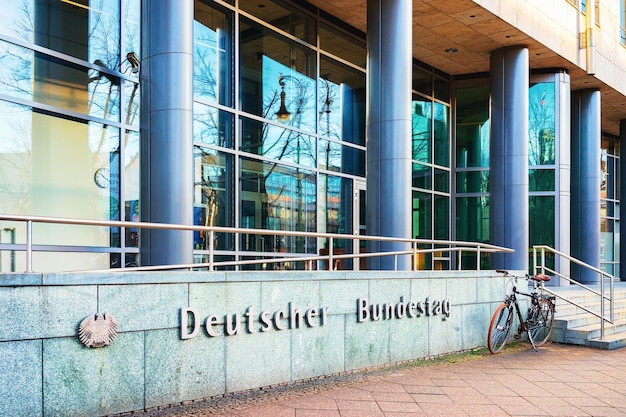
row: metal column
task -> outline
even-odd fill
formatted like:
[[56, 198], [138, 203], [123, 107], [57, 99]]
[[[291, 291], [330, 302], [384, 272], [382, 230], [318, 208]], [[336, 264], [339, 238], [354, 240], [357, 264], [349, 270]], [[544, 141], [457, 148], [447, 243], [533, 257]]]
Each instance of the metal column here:
[[[597, 268], [600, 268], [600, 227], [601, 147], [601, 99], [600, 92], [596, 90], [580, 90], [572, 93], [571, 129], [572, 141], [572, 166], [571, 187], [572, 191], [571, 206], [571, 256]], [[599, 282], [600, 276], [594, 272], [572, 263], [571, 270], [572, 278], [588, 284]]]
[[[193, 24], [194, 4], [193, 0], [141, 0], [141, 67], [140, 71], [141, 91], [141, 176], [140, 213], [142, 221], [193, 225], [193, 165], [192, 138]], [[191, 231], [145, 230], [141, 231], [141, 265], [192, 263], [193, 236]]]
[[[626, 245], [620, 242], [619, 249], [619, 277], [621, 281], [626, 281]], [[620, 163], [619, 172], [615, 174], [619, 175], [620, 192], [620, 196], [623, 194], [621, 190], [623, 190], [622, 185], [623, 183], [626, 188], [626, 157], [623, 162], [620, 157]], [[619, 127], [619, 137], [620, 145], [626, 143], [626, 120], [620, 120]], [[619, 233], [619, 237], [626, 236], [626, 214], [622, 215], [620, 212]], [[626, 211], [622, 212], [626, 213]]]
[[524, 47], [513, 47], [492, 51], [490, 62], [491, 112], [490, 183], [490, 243], [514, 249], [514, 254], [492, 254], [492, 268], [497, 268], [527, 271], [529, 262], [528, 247], [529, 243], [528, 186], [528, 139], [529, 65], [528, 50]]
[[[369, 235], [411, 238], [411, 92], [412, 66], [412, 0], [367, 0], [368, 36], [367, 44], [368, 54], [367, 131], [367, 231]], [[382, 251], [411, 250], [411, 244], [390, 242], [370, 244], [367, 251]], [[385, 257], [369, 260], [368, 269], [394, 269], [394, 257]], [[411, 270], [410, 255], [398, 259], [398, 270]]]

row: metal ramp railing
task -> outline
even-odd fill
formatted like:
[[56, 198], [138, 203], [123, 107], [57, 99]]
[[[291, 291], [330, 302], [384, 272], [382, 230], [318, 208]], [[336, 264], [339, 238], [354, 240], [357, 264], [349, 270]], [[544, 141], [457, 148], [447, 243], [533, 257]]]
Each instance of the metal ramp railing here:
[[[208, 236], [208, 247], [201, 253], [206, 262], [180, 265], [164, 265], [129, 267], [124, 267], [102, 270], [89, 270], [95, 272], [174, 270], [188, 270], [202, 268], [212, 272], [219, 267], [233, 267], [237, 269], [245, 265], [297, 262], [304, 262], [311, 266], [314, 262], [327, 266], [323, 269], [332, 270], [336, 260], [353, 259], [353, 269], [359, 270], [359, 259], [371, 257], [393, 257], [396, 270], [399, 257], [412, 258], [412, 270], [418, 270], [416, 260], [420, 254], [430, 254], [434, 260], [447, 260], [452, 270], [453, 258], [457, 270], [462, 269], [463, 254], [469, 253], [476, 257], [476, 269], [480, 271], [481, 255], [497, 252], [511, 253], [513, 249], [477, 242], [447, 241], [443, 240], [409, 239], [388, 237], [260, 229], [138, 222], [76, 219], [19, 215], [0, 215], [0, 225], [7, 221], [19, 233], [23, 233], [23, 243], [4, 244], [0, 242], [0, 250], [25, 252], [25, 272], [33, 272], [33, 253], [40, 252], [118, 253], [124, 254], [124, 245], [120, 248], [97, 246], [45, 245], [37, 244], [33, 231], [33, 224], [51, 224], [114, 228], [118, 228], [123, 232], [126, 228], [190, 231], [201, 231]], [[231, 251], [218, 250], [214, 245], [215, 237], [218, 233], [231, 235], [234, 242], [239, 242], [242, 235], [277, 236], [311, 239], [324, 239], [328, 241], [328, 252], [323, 254], [314, 252], [288, 253], [267, 251], [259, 252], [249, 252], [238, 247]], [[407, 249], [397, 251], [361, 252], [359, 241], [400, 242]], [[351, 241], [353, 250], [349, 253], [339, 253], [334, 244], [337, 241]], [[221, 261], [215, 258], [225, 254], [232, 256], [234, 260]], [[139, 253], [138, 248], [133, 248], [133, 253]], [[243, 259], [247, 257], [254, 257], [257, 259]]]
[[[605, 323], [613, 324], [615, 320], [614, 315], [614, 307], [615, 291], [614, 284], [615, 278], [610, 274], [548, 246], [542, 245], [533, 246], [533, 273], [540, 273], [555, 276], [579, 287], [586, 291], [598, 296], [600, 300], [600, 314], [566, 297], [561, 293], [551, 290], [550, 287], [543, 287], [545, 291], [566, 302], [575, 306], [600, 319], [601, 328], [600, 326], [601, 339], [605, 340]], [[560, 272], [546, 265], [546, 254], [554, 254], [555, 265], [559, 264], [556, 257], [570, 262], [597, 273], [600, 277], [599, 287], [599, 291], [587, 285], [583, 284]], [[606, 281], [609, 281], [609, 296], [606, 295]], [[606, 315], [606, 303], [608, 302], [609, 316]]]

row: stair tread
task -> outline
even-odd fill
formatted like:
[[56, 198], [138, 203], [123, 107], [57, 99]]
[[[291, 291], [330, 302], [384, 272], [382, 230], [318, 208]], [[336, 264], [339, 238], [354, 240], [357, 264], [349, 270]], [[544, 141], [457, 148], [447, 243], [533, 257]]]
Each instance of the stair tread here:
[[595, 338], [591, 338], [588, 340], [593, 341], [603, 341], [608, 342], [622, 340], [626, 340], [626, 331], [624, 332], [620, 332], [612, 334], [605, 335], [604, 339], [599, 338], [601, 337]]
[[[597, 319], [597, 323], [592, 323], [574, 327], [574, 329], [579, 329], [590, 328], [599, 327], [600, 323], [600, 318], [593, 316], [593, 317]], [[613, 327], [626, 324], [626, 318], [622, 318], [620, 319], [615, 319], [613, 323], [611, 323], [607, 321], [604, 326], [613, 326]]]

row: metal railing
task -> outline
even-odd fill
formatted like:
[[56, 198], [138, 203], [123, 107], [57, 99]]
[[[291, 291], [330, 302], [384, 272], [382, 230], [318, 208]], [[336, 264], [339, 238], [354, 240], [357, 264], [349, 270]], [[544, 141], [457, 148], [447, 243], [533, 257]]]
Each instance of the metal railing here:
[[[561, 294], [550, 290], [548, 287], [544, 287], [545, 291], [591, 314], [600, 319], [601, 325], [601, 339], [605, 339], [605, 322], [614, 323], [614, 277], [608, 273], [570, 256], [545, 245], [533, 246], [533, 269], [534, 273], [539, 273], [553, 275], [565, 280], [583, 289], [600, 297], [600, 314], [594, 311], [569, 299]], [[598, 291], [571, 278], [553, 269], [546, 266], [546, 253], [550, 253], [555, 255], [554, 260], [557, 266], [557, 256], [570, 262], [597, 273], [600, 277], [599, 286], [600, 290]], [[605, 314], [606, 310], [605, 302], [609, 301], [609, 317], [607, 318]], [[609, 296], [606, 295], [605, 284], [606, 279], [609, 281]]]
[[[205, 232], [208, 236], [208, 249], [202, 252], [202, 256], [207, 258], [207, 262], [188, 264], [124, 267], [123, 261], [119, 268], [100, 270], [89, 270], [93, 272], [110, 271], [136, 271], [196, 269], [205, 269], [212, 271], [219, 267], [233, 267], [237, 269], [241, 266], [248, 265], [276, 263], [306, 262], [311, 270], [314, 262], [325, 262], [328, 270], [334, 270], [336, 261], [344, 259], [353, 259], [353, 269], [359, 270], [359, 260], [363, 258], [392, 256], [394, 260], [394, 269], [397, 269], [399, 256], [411, 257], [412, 270], [416, 268], [418, 254], [432, 254], [434, 260], [449, 261], [450, 268], [454, 262], [458, 270], [462, 269], [463, 253], [474, 253], [476, 257], [476, 269], [480, 270], [482, 255], [497, 252], [515, 252], [511, 249], [477, 242], [418, 239], [408, 239], [370, 236], [260, 229], [238, 228], [140, 222], [93, 220], [17, 215], [0, 215], [0, 221], [25, 223], [24, 238], [25, 244], [0, 245], [0, 250], [25, 251], [26, 263], [26, 272], [33, 272], [33, 253], [39, 251], [46, 252], [78, 252], [115, 253], [123, 256], [127, 253], [138, 253], [137, 249], [126, 252], [122, 249], [97, 246], [38, 245], [33, 242], [33, 223], [120, 228], [120, 236], [124, 236], [126, 228], [139, 229], [155, 229]], [[216, 250], [214, 243], [217, 233], [233, 235], [236, 243], [240, 235], [283, 236], [324, 239], [328, 240], [328, 254], [299, 253], [287, 254], [277, 252], [253, 252], [237, 249], [232, 251]], [[359, 241], [396, 242], [405, 243], [411, 250], [385, 251], [369, 253], [359, 251]], [[352, 253], [339, 253], [333, 244], [337, 241], [352, 241]], [[216, 254], [233, 256], [234, 260], [216, 261]], [[259, 257], [259, 259], [236, 259], [243, 257]], [[452, 254], [456, 254], [457, 258], [453, 259]], [[446, 252], [448, 256], [442, 256]]]

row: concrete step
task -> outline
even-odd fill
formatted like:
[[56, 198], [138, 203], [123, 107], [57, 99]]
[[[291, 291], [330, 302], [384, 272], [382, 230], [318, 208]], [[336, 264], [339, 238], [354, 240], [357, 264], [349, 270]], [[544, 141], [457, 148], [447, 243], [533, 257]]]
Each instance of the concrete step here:
[[[555, 312], [555, 320], [554, 327], [563, 328], [574, 328], [582, 326], [597, 324], [600, 320], [599, 318], [581, 309], [577, 309], [577, 312], [573, 314], [564, 315], [557, 309]], [[626, 318], [626, 308], [615, 309], [613, 314], [615, 322]], [[610, 312], [608, 307], [604, 315], [605, 317], [610, 318]], [[599, 308], [596, 313], [600, 313]]]
[[[562, 299], [557, 298], [555, 308], [555, 320], [551, 340], [560, 343], [592, 346], [596, 348], [612, 350], [626, 346], [626, 283], [616, 282], [614, 290], [614, 324], [605, 322], [604, 338], [600, 340], [601, 330], [601, 319], [568, 302], [572, 301], [599, 314], [601, 308], [599, 295], [594, 294], [577, 286], [573, 285], [567, 287], [549, 288], [560, 296], [566, 298], [568, 301]], [[610, 318], [610, 305], [606, 302], [604, 316]], [[610, 296], [610, 290], [608, 282], [605, 286], [605, 295]], [[591, 287], [596, 291], [600, 290], [598, 284]]]
[[560, 319], [555, 319], [552, 337], [553, 341], [560, 343], [582, 345], [588, 345], [593, 342], [596, 345], [603, 344], [610, 337], [612, 349], [617, 349], [620, 344], [626, 342], [626, 316], [616, 320], [613, 324], [605, 322], [605, 336], [604, 341], [600, 340], [601, 332], [601, 324], [600, 319], [589, 314], [586, 314], [587, 318], [583, 319], [587, 324], [574, 326], [572, 322], [564, 321]]
[[626, 347], [626, 332], [622, 332], [611, 335], [605, 335], [604, 339], [597, 338], [595, 339], [591, 339], [586, 342], [586, 345], [597, 349], [610, 350], [620, 349], [621, 348]]
[[[554, 307], [559, 316], [566, 316], [579, 314], [585, 312], [575, 305], [562, 300], [557, 300]], [[571, 300], [583, 306], [599, 314], [601, 306], [599, 297], [595, 296], [593, 300]], [[616, 297], [613, 303], [615, 311], [626, 309], [626, 293], [624, 296]], [[610, 305], [607, 300], [605, 303], [606, 314], [608, 314]]]

